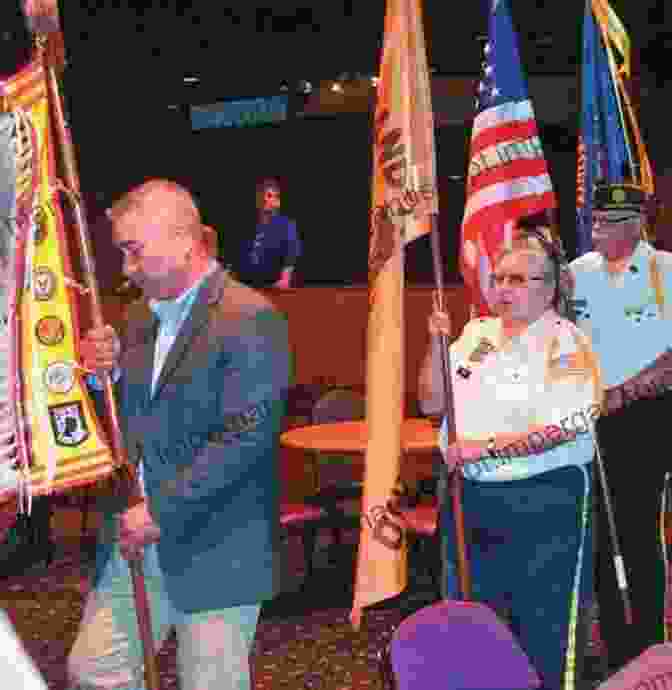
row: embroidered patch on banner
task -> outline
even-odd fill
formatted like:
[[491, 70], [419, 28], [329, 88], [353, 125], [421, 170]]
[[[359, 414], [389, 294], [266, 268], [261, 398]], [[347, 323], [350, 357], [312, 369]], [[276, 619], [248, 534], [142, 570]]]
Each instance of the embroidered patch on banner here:
[[54, 362], [46, 368], [44, 375], [44, 382], [47, 389], [50, 393], [66, 394], [70, 392], [75, 384], [75, 376], [73, 366], [65, 362]]
[[56, 276], [48, 267], [37, 267], [34, 272], [34, 295], [37, 300], [42, 301], [46, 301], [51, 299], [55, 293], [56, 289]]
[[88, 439], [90, 434], [83, 411], [82, 403], [79, 400], [74, 402], [49, 407], [49, 412], [56, 443], [63, 446], [72, 447], [78, 446]]
[[65, 334], [65, 327], [61, 319], [55, 316], [48, 316], [39, 320], [36, 326], [35, 330], [37, 338], [41, 344], [48, 346], [53, 346], [59, 344], [64, 340]]

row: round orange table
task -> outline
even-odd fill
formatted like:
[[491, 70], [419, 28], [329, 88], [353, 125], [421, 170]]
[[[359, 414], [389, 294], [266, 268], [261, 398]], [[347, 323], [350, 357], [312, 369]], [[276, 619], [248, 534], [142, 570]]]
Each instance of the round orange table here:
[[[281, 444], [287, 447], [329, 453], [345, 453], [360, 454], [366, 451], [368, 443], [368, 433], [366, 421], [348, 421], [295, 428], [286, 432], [281, 435]], [[402, 434], [402, 448], [405, 453], [412, 453], [422, 451], [432, 451], [438, 448], [438, 429], [432, 426], [429, 420], [424, 418], [411, 418], [403, 421]]]

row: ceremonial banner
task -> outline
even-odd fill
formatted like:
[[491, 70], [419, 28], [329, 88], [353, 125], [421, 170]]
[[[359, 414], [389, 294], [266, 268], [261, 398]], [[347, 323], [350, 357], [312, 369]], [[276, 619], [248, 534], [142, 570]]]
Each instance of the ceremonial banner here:
[[462, 275], [472, 294], [474, 314], [483, 316], [491, 314], [488, 293], [493, 264], [504, 245], [509, 242], [518, 218], [556, 207], [556, 201], [538, 133], [532, 104], [527, 94], [527, 89], [519, 57], [516, 38], [509, 13], [507, 0], [493, 0], [489, 17], [489, 34], [484, 53], [484, 68], [478, 88], [469, 159], [465, 209], [463, 218], [460, 265]]
[[403, 305], [405, 244], [430, 231], [430, 214], [437, 214], [434, 138], [430, 88], [419, 0], [388, 0], [374, 128], [371, 233], [369, 257], [370, 306], [367, 359], [367, 424], [369, 437], [366, 451], [362, 519], [351, 621], [359, 627], [362, 608], [400, 593], [406, 586], [406, 539], [395, 513], [394, 495], [399, 479], [404, 398], [404, 322]]
[[[629, 74], [630, 54], [630, 41], [621, 23], [606, 0], [586, 0], [583, 39], [581, 116], [577, 171], [577, 256], [592, 250], [592, 199], [596, 182], [621, 183], [628, 176], [633, 182], [640, 182], [648, 193], [653, 194], [653, 180], [648, 156], [639, 132], [637, 120], [629, 100], [624, 80]], [[629, 143], [629, 126], [637, 144], [634, 153]], [[619, 51], [621, 67], [617, 66], [612, 46]]]
[[59, 200], [59, 188], [45, 72], [40, 61], [34, 61], [0, 87], [6, 110], [4, 123], [9, 136], [0, 140], [6, 145], [1, 155], [14, 171], [14, 179], [0, 180], [4, 214], [2, 231], [12, 248], [8, 322], [10, 341], [10, 402], [14, 409], [19, 463], [30, 479], [32, 493], [44, 493], [55, 487], [67, 487], [89, 483], [107, 474], [112, 465], [112, 459], [87, 393], [83, 373], [77, 366], [78, 328], [77, 317], [77, 285], [73, 280], [65, 233], [65, 224]]

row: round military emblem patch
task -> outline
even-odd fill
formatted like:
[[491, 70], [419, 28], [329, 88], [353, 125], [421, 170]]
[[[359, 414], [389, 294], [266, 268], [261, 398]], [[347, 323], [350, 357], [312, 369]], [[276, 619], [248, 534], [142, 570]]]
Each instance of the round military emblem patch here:
[[40, 343], [47, 346], [57, 345], [63, 341], [65, 334], [65, 328], [63, 323], [57, 316], [48, 316], [39, 320], [36, 326], [36, 335]]
[[67, 394], [73, 389], [75, 382], [75, 378], [73, 366], [65, 362], [54, 362], [48, 366], [44, 374], [44, 382], [47, 389], [50, 393]]
[[37, 300], [42, 301], [46, 301], [52, 298], [56, 290], [56, 276], [48, 267], [37, 267], [34, 272], [34, 295]]

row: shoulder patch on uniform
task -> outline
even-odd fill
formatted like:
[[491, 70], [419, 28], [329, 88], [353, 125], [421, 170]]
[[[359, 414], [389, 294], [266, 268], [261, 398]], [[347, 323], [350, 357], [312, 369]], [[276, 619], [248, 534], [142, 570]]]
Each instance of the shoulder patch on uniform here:
[[590, 350], [588, 344], [577, 330], [571, 323], [566, 322], [560, 333], [553, 338], [548, 356], [548, 374], [551, 381], [573, 377], [580, 377], [587, 380], [592, 374], [592, 363]]

